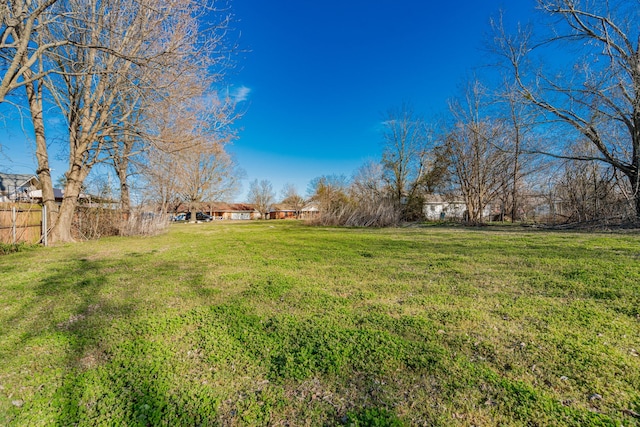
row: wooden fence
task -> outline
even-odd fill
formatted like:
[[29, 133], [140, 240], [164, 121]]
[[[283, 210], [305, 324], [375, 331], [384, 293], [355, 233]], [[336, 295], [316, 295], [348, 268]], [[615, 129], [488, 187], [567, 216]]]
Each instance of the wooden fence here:
[[15, 203], [0, 203], [0, 243], [10, 244], [23, 242], [33, 244], [43, 241], [43, 207], [37, 204]]

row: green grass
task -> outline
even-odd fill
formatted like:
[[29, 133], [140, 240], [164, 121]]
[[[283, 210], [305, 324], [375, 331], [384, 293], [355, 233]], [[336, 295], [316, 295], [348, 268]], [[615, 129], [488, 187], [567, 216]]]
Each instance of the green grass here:
[[23, 243], [17, 243], [13, 244], [9, 243], [4, 243], [0, 242], [0, 256], [5, 255], [11, 253], [25, 251], [38, 246], [34, 245]]
[[348, 425], [353, 426], [448, 425], [640, 425], [633, 413], [640, 413], [640, 236], [628, 235], [437, 227], [371, 230], [306, 227], [294, 222], [271, 221], [246, 223], [174, 224], [168, 234], [151, 238], [112, 238], [51, 248], [38, 248], [0, 256], [0, 425], [19, 426], [82, 425]]

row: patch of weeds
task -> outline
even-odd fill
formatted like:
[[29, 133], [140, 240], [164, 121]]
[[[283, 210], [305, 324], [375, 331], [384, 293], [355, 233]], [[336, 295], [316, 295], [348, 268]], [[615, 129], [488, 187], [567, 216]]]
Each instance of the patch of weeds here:
[[384, 408], [366, 408], [359, 411], [352, 411], [347, 414], [345, 425], [349, 427], [402, 427], [406, 425], [398, 418], [396, 414]]
[[257, 297], [273, 299], [280, 299], [288, 291], [292, 288], [294, 284], [290, 278], [279, 275], [271, 274], [264, 278], [261, 278], [250, 284], [248, 289], [242, 293], [249, 299]]
[[116, 419], [130, 425], [211, 425], [216, 420], [218, 401], [212, 389], [196, 382], [185, 380], [179, 361], [169, 347], [146, 339], [137, 338], [123, 343], [111, 349], [112, 353], [108, 363], [95, 369], [82, 371], [74, 370], [70, 371], [52, 399], [52, 408], [57, 416], [57, 423], [61, 425], [109, 425]]
[[310, 319], [299, 320], [285, 315], [285, 317], [271, 319], [266, 327], [270, 335], [276, 339], [276, 348], [271, 358], [270, 371], [273, 380], [292, 379], [303, 380], [317, 374], [335, 374], [341, 372], [349, 362], [352, 351], [352, 345], [348, 338], [348, 332], [340, 328], [332, 327], [319, 327], [317, 321]]
[[340, 324], [328, 319], [317, 318], [309, 319], [295, 319], [288, 316], [270, 320], [268, 328], [274, 339], [278, 337], [276, 350], [272, 358], [271, 371], [273, 380], [290, 378], [301, 380], [317, 375], [340, 374], [353, 371], [384, 375], [399, 369], [418, 369], [430, 368], [436, 364], [443, 351], [432, 343], [408, 340], [384, 329], [384, 324], [378, 325], [382, 330]]
[[7, 255], [12, 253], [23, 252], [34, 249], [40, 246], [37, 245], [22, 243], [9, 244], [5, 243], [0, 243], [0, 255]]
[[569, 401], [557, 401], [535, 390], [530, 386], [518, 381], [510, 381], [504, 378], [497, 381], [499, 393], [496, 397], [498, 404], [508, 411], [510, 418], [526, 423], [534, 423], [538, 425], [549, 425], [558, 424], [561, 420], [563, 424], [580, 426], [584, 425], [595, 426], [616, 426], [614, 420], [604, 414], [572, 408]]

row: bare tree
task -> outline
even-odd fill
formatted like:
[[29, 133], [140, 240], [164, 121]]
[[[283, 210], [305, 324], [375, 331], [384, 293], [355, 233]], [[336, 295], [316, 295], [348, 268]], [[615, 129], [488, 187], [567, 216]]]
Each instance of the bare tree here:
[[[509, 34], [500, 23], [496, 23], [496, 47], [505, 60], [523, 99], [546, 114], [548, 124], [562, 127], [568, 139], [545, 153], [562, 158], [566, 157], [566, 145], [581, 139], [575, 134], [587, 139], [598, 151], [592, 155], [577, 155], [571, 159], [604, 162], [623, 173], [629, 182], [637, 219], [640, 219], [640, 37], [638, 25], [640, 10], [636, 1], [552, 0], [538, 0], [538, 6], [550, 23], [549, 31], [537, 39], [529, 28], [520, 28], [516, 34]], [[563, 56], [559, 59], [552, 49], [563, 48]], [[552, 66], [561, 61], [567, 68]]]
[[131, 211], [131, 205], [130, 180], [134, 163], [132, 159], [136, 145], [140, 141], [132, 134], [125, 132], [118, 138], [114, 140], [114, 145], [112, 148], [113, 153], [109, 157], [119, 181], [120, 205], [121, 214], [124, 221], [128, 221]]
[[269, 211], [275, 200], [275, 194], [271, 182], [267, 180], [262, 180], [258, 181], [257, 179], [250, 183], [248, 195], [248, 202], [254, 205], [256, 209], [260, 212], [262, 219], [267, 219]]
[[467, 88], [464, 99], [451, 102], [450, 108], [454, 117], [454, 124], [444, 142], [450, 161], [452, 175], [455, 179], [467, 206], [468, 220], [472, 223], [482, 223], [485, 209], [496, 196], [504, 184], [504, 176], [509, 164], [509, 157], [503, 149], [504, 129], [503, 125], [490, 118], [489, 112], [482, 110], [487, 108], [484, 98], [485, 94], [485, 88], [475, 80]]
[[[141, 109], [143, 116], [147, 118], [149, 128], [144, 136], [153, 142], [152, 153], [153, 163], [146, 168], [147, 174], [155, 179], [163, 191], [174, 191], [175, 197], [169, 194], [164, 203], [172, 199], [188, 204], [192, 216], [195, 220], [195, 211], [201, 202], [211, 202], [231, 197], [239, 188], [244, 172], [236, 164], [225, 148], [235, 137], [235, 133], [230, 126], [237, 117], [234, 104], [228, 97], [220, 98], [216, 92], [212, 90], [213, 82], [206, 80], [206, 70], [197, 71], [196, 65], [191, 65], [188, 73], [169, 78], [170, 84], [165, 84], [167, 72], [154, 76], [160, 79], [159, 86], [166, 86], [158, 100], [154, 98], [152, 103], [143, 105]], [[154, 171], [155, 162], [163, 163]]]
[[45, 135], [42, 78], [53, 70], [44, 66], [43, 57], [49, 50], [68, 43], [68, 40], [54, 40], [44, 41], [42, 33], [52, 20], [61, 18], [50, 10], [57, 0], [29, 1], [23, 0], [0, 3], [0, 65], [5, 71], [0, 82], [0, 104], [16, 89], [24, 87], [27, 95], [27, 104], [33, 125], [36, 148], [35, 152], [38, 163], [37, 174], [41, 184], [43, 202], [47, 209], [49, 224], [54, 223], [57, 216], [57, 207], [55, 200], [48, 159], [47, 145]]
[[[34, 74], [31, 68], [26, 68], [23, 73], [26, 80], [24, 87], [26, 91], [29, 109], [34, 132], [35, 151], [38, 167], [36, 171], [40, 182], [41, 187], [43, 204], [46, 208], [47, 220], [48, 224], [53, 224], [57, 221], [58, 207], [55, 197], [49, 164], [47, 141], [45, 133], [44, 100], [43, 90], [44, 84], [43, 80], [32, 78]], [[38, 67], [41, 73], [44, 68], [42, 59], [31, 67]]]
[[304, 208], [306, 201], [298, 192], [297, 188], [293, 184], [289, 183], [283, 187], [282, 192], [282, 203], [287, 205], [292, 208], [295, 212], [295, 217], [299, 218], [301, 210]]
[[612, 172], [612, 168], [603, 168], [601, 163], [593, 162], [567, 160], [564, 166], [564, 170], [560, 180], [556, 184], [555, 192], [558, 202], [562, 204], [565, 222], [585, 222], [608, 218], [611, 214], [610, 209], [617, 205], [613, 201], [615, 182], [615, 176]]
[[[562, 206], [562, 220], [566, 222], [583, 222], [617, 220], [619, 216], [625, 214], [625, 206], [630, 207], [624, 197], [624, 184], [621, 184], [619, 175], [614, 168], [601, 162], [570, 159], [564, 161], [559, 178], [554, 184], [554, 192], [556, 196], [556, 202]], [[567, 157], [589, 155], [597, 149], [586, 141], [573, 147]]]
[[[206, 4], [188, 0], [168, 2], [157, 0], [119, 0], [115, 2], [68, 0], [60, 1], [55, 5], [63, 11], [83, 10], [83, 14], [73, 13], [47, 27], [47, 37], [52, 40], [70, 40], [70, 43], [49, 51], [48, 56], [59, 72], [47, 77], [48, 87], [69, 125], [69, 168], [66, 173], [65, 196], [51, 233], [52, 241], [71, 241], [71, 222], [82, 183], [94, 165], [109, 161], [126, 131], [122, 130], [133, 123], [130, 119], [138, 112], [139, 104], [130, 100], [154, 97], [153, 93], [163, 93], [162, 88], [154, 87], [158, 80], [149, 77], [175, 67], [184, 70], [185, 64], [192, 63], [197, 70], [205, 69], [204, 61], [216, 61], [213, 54], [221, 35], [216, 35], [212, 38], [203, 38], [198, 31], [200, 14], [208, 10]], [[168, 76], [180, 76], [178, 72], [168, 72]]]
[[[106, 52], [66, 45], [57, 49], [53, 59], [63, 75], [49, 77], [49, 88], [67, 121], [69, 130], [69, 168], [65, 174], [66, 179], [65, 196], [51, 233], [51, 241], [72, 241], [71, 226], [81, 185], [94, 165], [103, 161], [103, 155], [112, 143], [115, 118], [113, 114], [120, 106], [121, 94], [134, 89], [128, 84], [129, 72], [135, 66], [132, 62]], [[51, 39], [67, 39], [76, 41], [80, 44], [107, 46], [114, 51], [138, 55], [144, 43], [139, 34], [133, 34], [139, 25], [147, 25], [148, 16], [142, 13], [138, 14], [133, 4], [119, 3], [111, 6], [123, 8], [117, 12], [104, 3], [91, 2], [84, 4], [86, 11], [81, 18], [76, 14], [47, 29]], [[81, 5], [72, 0], [58, 4], [62, 8], [67, 6], [78, 11]], [[130, 108], [123, 114], [129, 113], [134, 110]], [[117, 18], [118, 12], [123, 13]]]
[[[160, 185], [160, 194], [170, 186], [175, 194], [168, 198], [188, 203], [194, 210], [200, 202], [220, 200], [232, 196], [238, 189], [244, 173], [224, 148], [236, 135], [230, 126], [237, 117], [234, 104], [229, 98], [219, 99], [212, 89], [214, 82], [206, 80], [206, 70], [196, 71], [197, 65], [191, 64], [191, 73], [173, 77], [170, 84], [166, 83], [168, 70], [153, 75], [155, 89], [152, 97], [142, 100], [128, 100], [127, 104], [139, 103], [137, 108], [121, 125], [108, 156], [118, 175], [120, 181], [122, 209], [124, 213], [129, 205], [128, 180], [131, 172], [141, 162], [145, 164], [144, 173]], [[165, 214], [168, 206], [166, 199], [158, 205]], [[179, 68], [168, 71], [174, 73], [183, 71]], [[153, 151], [152, 156], [144, 156], [146, 151]], [[152, 164], [147, 163], [153, 158]]]
[[310, 199], [318, 203], [321, 215], [326, 215], [341, 209], [349, 201], [348, 192], [349, 183], [347, 179], [344, 175], [339, 175], [334, 174], [330, 175], [325, 175], [312, 179], [309, 184], [307, 191]]
[[432, 147], [430, 136], [425, 121], [414, 113], [409, 106], [403, 105], [400, 109], [388, 111], [384, 121], [383, 139], [384, 143], [382, 161], [386, 179], [394, 201], [407, 219], [412, 219], [417, 204], [419, 215], [422, 211], [422, 203], [418, 200], [420, 184], [427, 169], [427, 164]]
[[152, 147], [144, 152], [143, 158], [140, 162], [140, 171], [143, 196], [148, 203], [154, 206], [160, 214], [165, 215], [169, 212], [173, 212], [180, 205], [181, 201], [178, 179], [175, 171], [178, 166], [175, 156], [152, 146]]
[[48, 50], [67, 43], [67, 40], [52, 40], [43, 43], [41, 38], [36, 37], [41, 30], [48, 25], [53, 17], [49, 15], [50, 9], [58, 0], [15, 0], [0, 2], [0, 64], [7, 68], [0, 82], [0, 104], [4, 101], [7, 95], [17, 88], [38, 80], [51, 70], [40, 69], [36, 74], [32, 70], [32, 66], [38, 62], [43, 54]]
[[389, 193], [387, 183], [385, 179], [385, 173], [382, 164], [372, 161], [368, 161], [357, 169], [354, 174], [349, 187], [349, 192], [352, 198], [363, 200], [368, 200], [375, 201], [387, 198]]
[[222, 146], [215, 147], [207, 143], [177, 152], [175, 156], [176, 164], [174, 171], [176, 175], [178, 190], [182, 200], [189, 204], [192, 220], [196, 218], [196, 209], [202, 201], [219, 201], [234, 194], [238, 188], [239, 181], [242, 177], [231, 157], [224, 151]]
[[503, 149], [507, 150], [510, 157], [509, 166], [505, 171], [506, 175], [503, 179], [502, 189], [498, 196], [501, 200], [501, 219], [503, 220], [507, 213], [514, 222], [519, 219], [520, 195], [523, 185], [523, 179], [533, 168], [533, 162], [529, 161], [529, 166], [523, 165], [522, 158], [526, 148], [526, 143], [533, 127], [533, 118], [518, 92], [510, 84], [504, 83], [504, 88], [498, 95], [503, 107], [503, 116], [502, 121], [504, 125], [505, 136]]
[[[451, 159], [447, 152], [446, 147], [441, 144], [437, 144], [432, 150], [430, 154], [430, 164], [428, 168], [421, 179], [420, 184], [421, 192], [426, 195], [439, 193], [443, 194], [451, 192], [451, 176], [450, 171], [451, 163]], [[439, 136], [434, 135], [434, 139], [443, 140], [442, 133], [446, 133], [446, 130], [440, 128], [437, 135]]]

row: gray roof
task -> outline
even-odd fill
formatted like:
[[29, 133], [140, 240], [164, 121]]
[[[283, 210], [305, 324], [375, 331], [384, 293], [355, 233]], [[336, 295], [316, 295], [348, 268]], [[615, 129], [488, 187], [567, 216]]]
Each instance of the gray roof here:
[[37, 181], [37, 175], [21, 174], [15, 174], [1, 173], [0, 171], [0, 192], [7, 192], [7, 191], [26, 186], [34, 177]]
[[455, 195], [430, 194], [425, 196], [424, 201], [425, 204], [429, 205], [433, 204], [437, 205], [446, 203], [449, 204], [465, 204], [464, 200], [461, 196]]

